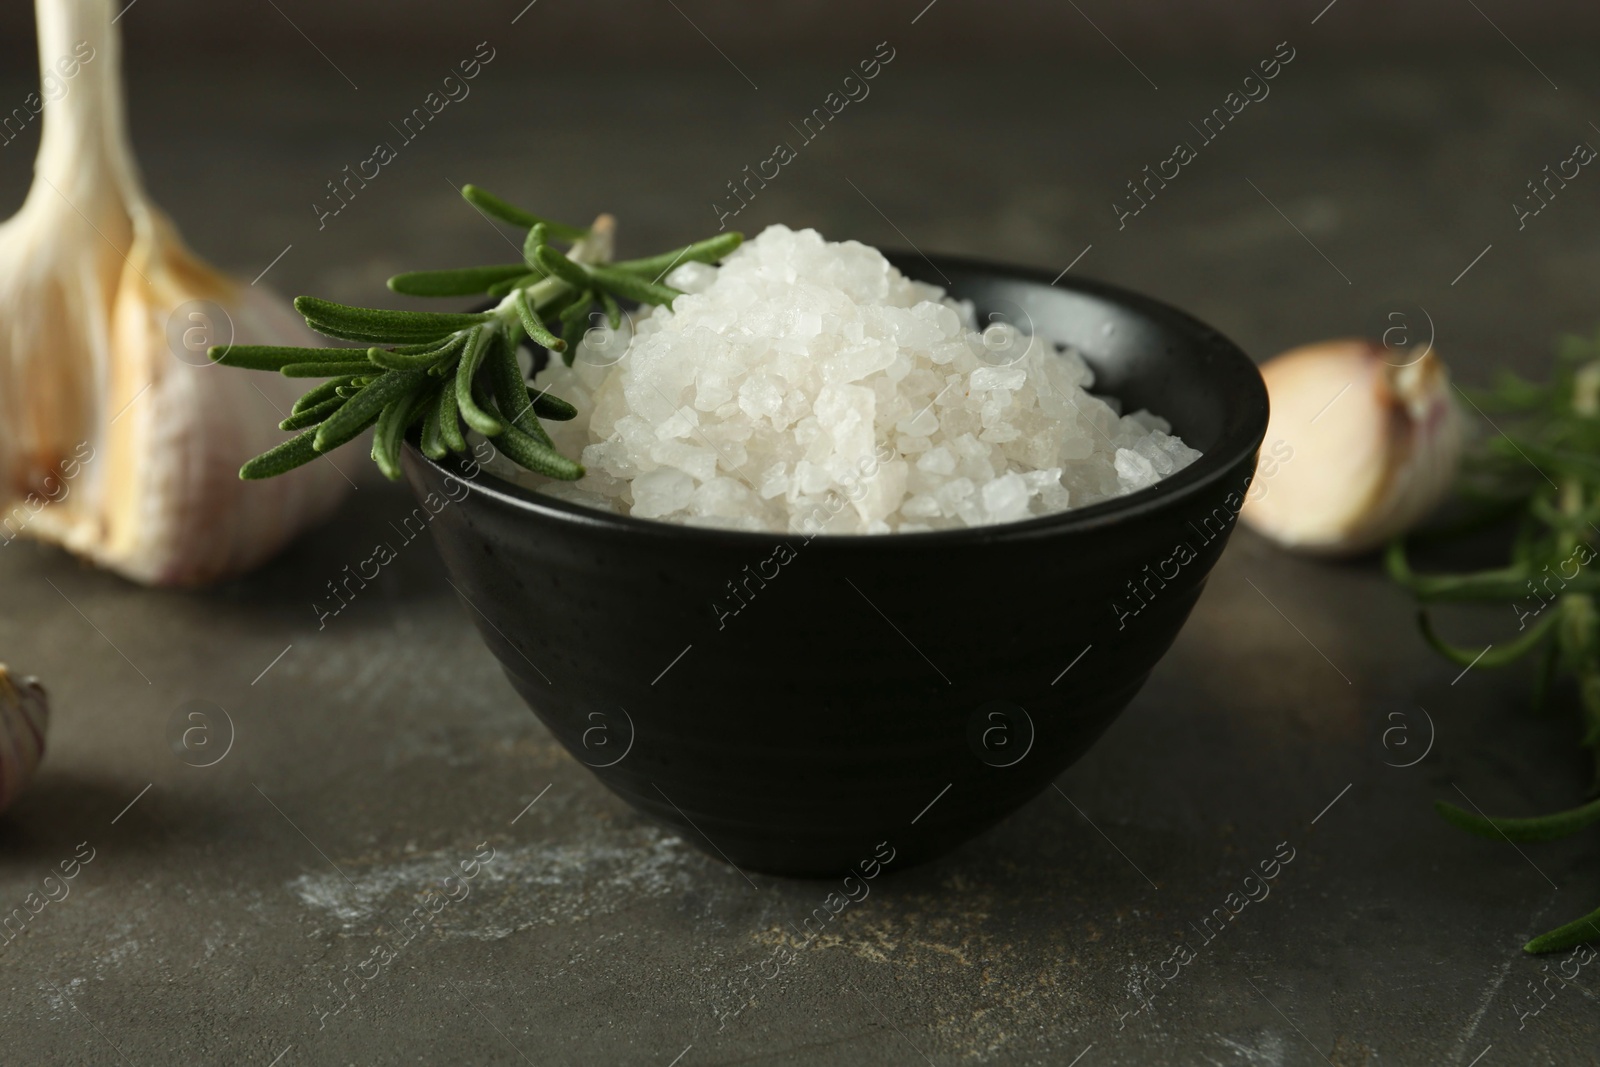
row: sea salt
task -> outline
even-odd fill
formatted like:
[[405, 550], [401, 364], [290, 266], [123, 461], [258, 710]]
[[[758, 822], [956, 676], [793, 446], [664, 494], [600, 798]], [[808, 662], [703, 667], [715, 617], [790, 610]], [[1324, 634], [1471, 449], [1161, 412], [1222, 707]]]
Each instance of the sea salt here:
[[553, 483], [500, 460], [491, 468], [564, 500], [669, 522], [745, 530], [851, 533], [916, 532], [1009, 522], [1080, 506], [1146, 488], [1199, 458], [1160, 417], [1143, 410], [1122, 416], [1117, 400], [1092, 395], [1093, 373], [1079, 354], [998, 323], [979, 331], [972, 305], [902, 275], [876, 250], [856, 242], [828, 243], [815, 231], [771, 226], [716, 268], [696, 263], [680, 266], [665, 281], [686, 293], [667, 308], [635, 313], [618, 331], [592, 330], [569, 369], [556, 360], [534, 383], [578, 407], [575, 421], [546, 425], [562, 453], [580, 457], [589, 473], [577, 483]]

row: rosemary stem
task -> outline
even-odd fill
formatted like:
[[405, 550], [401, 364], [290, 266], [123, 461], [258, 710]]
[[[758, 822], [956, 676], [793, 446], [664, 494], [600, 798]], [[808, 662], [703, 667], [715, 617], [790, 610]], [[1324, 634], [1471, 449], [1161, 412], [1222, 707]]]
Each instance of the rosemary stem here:
[[[554, 223], [468, 184], [461, 195], [479, 211], [527, 229], [519, 261], [482, 266], [406, 272], [389, 278], [389, 290], [407, 296], [458, 297], [482, 295], [498, 301], [489, 311], [442, 313], [353, 306], [304, 295], [293, 305], [311, 328], [330, 338], [361, 343], [359, 348], [232, 345], [210, 347], [211, 361], [240, 369], [276, 372], [292, 378], [327, 378], [300, 398], [279, 428], [304, 432], [243, 465], [241, 479], [273, 477], [310, 462], [376, 423], [373, 458], [391, 480], [401, 476], [396, 458], [403, 436], [420, 423], [422, 450], [433, 460], [468, 451], [462, 423], [486, 437], [499, 437], [506, 457], [519, 466], [564, 481], [583, 477], [583, 465], [559, 455], [538, 419], [564, 420], [576, 417], [573, 406], [528, 388], [517, 348], [525, 337], [573, 365], [577, 347], [592, 330], [597, 307], [614, 330], [621, 327], [619, 300], [653, 306], [668, 305], [682, 292], [647, 278], [681, 260], [715, 264], [738, 247], [743, 236], [732, 230], [673, 252], [613, 266], [615, 219], [603, 213], [586, 229]], [[1552, 610], [1536, 636], [1543, 638], [1560, 615]], [[549, 243], [553, 238], [569, 245], [564, 256]], [[485, 383], [475, 381], [482, 369], [490, 370]]]
[[[506, 295], [490, 312], [495, 318], [487, 325], [491, 332], [510, 332], [520, 327], [520, 319], [516, 304], [519, 293], [526, 293], [530, 306], [538, 313], [573, 290], [573, 286], [561, 278], [550, 276]], [[576, 262], [591, 266], [608, 264], [611, 257], [610, 229], [605, 220], [609, 217], [601, 216], [593, 229], [594, 236], [580, 240], [572, 246], [567, 257]]]

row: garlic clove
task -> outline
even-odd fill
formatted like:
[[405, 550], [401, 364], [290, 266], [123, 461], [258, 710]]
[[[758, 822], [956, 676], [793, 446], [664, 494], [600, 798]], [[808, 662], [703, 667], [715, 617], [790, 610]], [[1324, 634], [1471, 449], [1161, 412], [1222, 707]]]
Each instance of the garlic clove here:
[[242, 573], [273, 555], [300, 530], [328, 516], [350, 483], [327, 459], [268, 482], [239, 482], [238, 466], [283, 439], [272, 426], [287, 415], [302, 383], [276, 378], [233, 375], [208, 363], [201, 350], [178, 351], [168, 339], [168, 322], [194, 300], [216, 306], [215, 342], [314, 346], [321, 343], [287, 304], [261, 288], [233, 281], [187, 250], [170, 221], [146, 197], [128, 141], [112, 0], [37, 0], [41, 63], [71, 53], [81, 59], [64, 95], [47, 107], [34, 184], [19, 214], [0, 226], [0, 541], [22, 532], [61, 545], [127, 577], [150, 584], [196, 585]]
[[4, 664], [0, 662], [0, 812], [4, 812], [31, 782], [43, 755], [49, 720], [48, 701], [44, 690], [33, 677], [14, 681]]
[[152, 585], [198, 585], [245, 572], [280, 550], [303, 526], [326, 515], [342, 497], [347, 484], [329, 458], [313, 466], [311, 478], [279, 478], [266, 483], [240, 481], [237, 470], [245, 460], [276, 445], [283, 437], [274, 424], [287, 416], [304, 383], [276, 376], [233, 375], [193, 354], [180, 359], [171, 351], [167, 326], [172, 311], [194, 300], [221, 308], [228, 321], [211, 325], [239, 342], [312, 346], [321, 343], [288, 304], [269, 292], [239, 284], [207, 267], [184, 248], [168, 221], [148, 210], [135, 218], [135, 244], [112, 307], [111, 349], [116, 355], [109, 381], [108, 405], [117, 420], [103, 429], [99, 493], [69, 496], [34, 519], [36, 533], [129, 578]]
[[1347, 339], [1310, 344], [1284, 353], [1260, 367], [1271, 400], [1271, 414], [1256, 474], [1240, 516], [1251, 528], [1285, 547], [1310, 553], [1346, 556], [1375, 548], [1421, 519], [1449, 493], [1463, 448], [1463, 424], [1445, 366], [1432, 349], [1402, 364], [1391, 362], [1392, 351], [1365, 339]]

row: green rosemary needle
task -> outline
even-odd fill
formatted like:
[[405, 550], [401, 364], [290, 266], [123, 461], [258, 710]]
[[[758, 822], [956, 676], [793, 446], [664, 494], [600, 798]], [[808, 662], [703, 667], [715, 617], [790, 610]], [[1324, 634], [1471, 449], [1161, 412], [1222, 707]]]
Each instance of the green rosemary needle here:
[[729, 232], [658, 256], [607, 264], [595, 249], [610, 242], [590, 240], [590, 231], [545, 219], [468, 184], [462, 198], [484, 213], [525, 229], [523, 262], [401, 273], [388, 280], [390, 290], [408, 296], [447, 297], [482, 295], [498, 302], [486, 311], [441, 313], [357, 307], [303, 295], [294, 304], [312, 330], [359, 347], [329, 348], [235, 345], [210, 349], [213, 362], [236, 368], [325, 380], [303, 394], [279, 428], [299, 433], [241, 467], [241, 479], [271, 478], [313, 460], [374, 427], [372, 458], [387, 478], [399, 479], [402, 441], [414, 429], [422, 452], [436, 461], [469, 451], [462, 424], [495, 441], [504, 455], [525, 468], [557, 479], [576, 480], [584, 475], [583, 466], [559, 453], [539, 420], [562, 421], [577, 416], [571, 404], [528, 387], [515, 352], [522, 337], [571, 363], [597, 311], [615, 328], [620, 324], [622, 304], [668, 304], [681, 294], [659, 281], [678, 262], [716, 262], [740, 246], [741, 235]]
[[[1537, 652], [1532, 704], [1542, 708], [1560, 675], [1574, 681], [1581, 724], [1580, 745], [1591, 750], [1594, 772], [1591, 794], [1600, 792], [1600, 575], [1584, 568], [1600, 557], [1600, 342], [1563, 338], [1554, 377], [1544, 385], [1503, 373], [1495, 388], [1471, 396], [1478, 408], [1495, 415], [1502, 432], [1471, 457], [1460, 491], [1479, 504], [1479, 513], [1452, 529], [1416, 538], [1443, 541], [1513, 517], [1517, 526], [1506, 565], [1465, 574], [1419, 574], [1411, 569], [1402, 540], [1391, 543], [1385, 559], [1390, 576], [1412, 593], [1420, 605], [1460, 601], [1510, 604], [1518, 619], [1517, 635], [1482, 652], [1450, 645], [1437, 634], [1427, 610], [1419, 610], [1419, 626], [1426, 643], [1454, 663], [1501, 668]], [[1600, 822], [1600, 798], [1566, 811], [1526, 818], [1489, 818], [1441, 801], [1435, 806], [1443, 818], [1467, 831], [1497, 840], [1540, 842], [1563, 838]], [[1600, 910], [1526, 942], [1529, 954], [1557, 951], [1600, 939]]]

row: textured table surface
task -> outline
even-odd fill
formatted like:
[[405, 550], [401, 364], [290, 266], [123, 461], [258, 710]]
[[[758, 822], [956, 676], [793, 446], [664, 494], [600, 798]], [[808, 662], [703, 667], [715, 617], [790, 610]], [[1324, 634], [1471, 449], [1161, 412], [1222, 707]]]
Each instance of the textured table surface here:
[[[1570, 719], [1529, 716], [1525, 676], [1453, 669], [1423, 648], [1408, 604], [1372, 563], [1301, 563], [1239, 532], [1180, 639], [1129, 709], [1089, 755], [1005, 824], [942, 861], [881, 880], [775, 978], [764, 964], [828, 887], [741, 874], [631, 813], [556, 745], [505, 683], [426, 543], [408, 546], [359, 599], [319, 631], [312, 601], [411, 505], [405, 491], [367, 476], [336, 519], [252, 577], [202, 594], [142, 590], [30, 543], [0, 548], [0, 657], [48, 684], [56, 707], [50, 750], [37, 784], [0, 822], [0, 912], [16, 906], [85, 841], [94, 859], [0, 954], [5, 1063], [959, 1063], [1434, 1064], [1593, 1063], [1600, 1040], [1599, 970], [1535, 999], [1544, 964], [1519, 953], [1522, 940], [1600, 901], [1600, 863], [1592, 839], [1516, 850], [1465, 836], [1436, 819], [1430, 801], [1464, 792], [1485, 808], [1527, 813], [1576, 801], [1586, 782]], [[1519, 232], [1510, 201], [1581, 139], [1600, 144], [1592, 54], [1411, 54], [1362, 59], [1322, 52], [1309, 25], [1265, 100], [1250, 105], [1122, 230], [1110, 204], [1240, 83], [1252, 60], [1074, 64], [954, 70], [919, 61], [911, 26], [865, 100], [851, 105], [737, 219], [747, 232], [777, 220], [869, 241], [1064, 268], [1134, 287], [1192, 310], [1262, 357], [1304, 340], [1378, 329], [1391, 310], [1432, 317], [1440, 349], [1469, 383], [1500, 362], [1539, 371], [1557, 333], [1595, 326], [1600, 178], [1585, 173]], [[503, 240], [449, 188], [472, 180], [570, 219], [615, 211], [625, 251], [646, 251], [714, 229], [713, 201], [838, 84], [843, 68], [734, 69], [707, 48], [694, 73], [625, 74], [579, 86], [534, 71], [534, 46], [505, 26], [470, 98], [451, 105], [321, 231], [312, 205], [344, 165], [361, 161], [485, 33], [440, 34], [438, 71], [343, 55], [289, 69], [134, 62], [133, 123], [150, 186], [205, 255], [281, 290], [372, 302], [394, 270], [501, 258]], [[495, 852], [465, 900], [446, 906], [371, 982], [365, 981], [383, 914], [404, 911], [486, 842]], [[227, 710], [233, 744], [214, 767], [185, 766], [168, 744], [173, 721], [189, 700]], [[1272, 856], [1293, 856], [1261, 899], [1208, 941], [1197, 925]], [[31, 139], [0, 148], [0, 188], [14, 204], [26, 186]], [[1453, 618], [1453, 633], [1497, 641], [1511, 631], [1510, 607]], [[0, 79], [4, 101], [29, 91], [25, 70]]]

